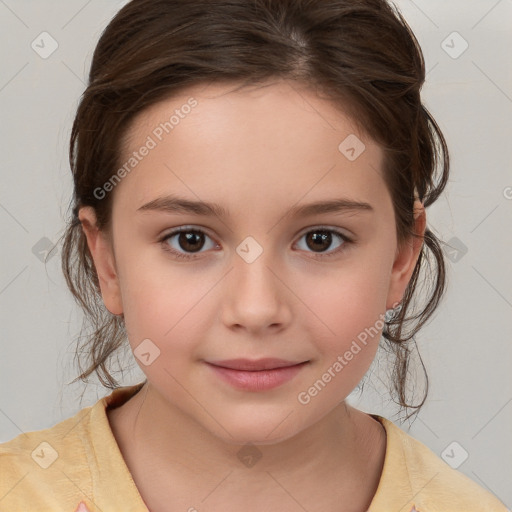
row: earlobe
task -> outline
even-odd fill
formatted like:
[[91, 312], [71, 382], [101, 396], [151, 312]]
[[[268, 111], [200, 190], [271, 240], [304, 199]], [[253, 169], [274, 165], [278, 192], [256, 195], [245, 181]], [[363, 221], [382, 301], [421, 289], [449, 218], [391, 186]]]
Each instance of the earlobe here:
[[93, 259], [95, 268], [97, 273], [103, 300], [108, 311], [115, 315], [121, 315], [123, 311], [119, 282], [115, 262], [112, 245], [109, 240], [107, 234], [97, 228], [95, 210], [91, 207], [80, 208], [78, 216], [81, 223], [83, 232], [86, 237], [89, 250]]
[[418, 200], [416, 200], [414, 206], [415, 232], [419, 237], [412, 236], [408, 239], [397, 249], [391, 275], [386, 307], [391, 308], [402, 300], [404, 293], [411, 278], [423, 245], [423, 239], [426, 227], [426, 214], [423, 204]]

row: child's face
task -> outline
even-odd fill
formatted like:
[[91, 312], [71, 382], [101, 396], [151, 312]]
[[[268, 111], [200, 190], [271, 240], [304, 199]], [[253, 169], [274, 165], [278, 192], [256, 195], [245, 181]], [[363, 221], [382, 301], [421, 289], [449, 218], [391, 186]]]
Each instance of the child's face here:
[[[156, 359], [148, 365], [135, 358], [164, 405], [177, 408], [211, 432], [229, 442], [273, 443], [290, 437], [319, 421], [348, 396], [369, 368], [378, 347], [384, 311], [402, 298], [421, 246], [408, 244], [398, 252], [393, 206], [382, 176], [382, 152], [377, 145], [357, 132], [351, 122], [328, 103], [294, 83], [279, 82], [264, 88], [230, 93], [231, 86], [213, 85], [191, 89], [181, 96], [158, 104], [139, 115], [132, 127], [123, 163], [137, 150], [140, 160], [114, 189], [113, 230], [114, 259], [107, 260], [108, 246], [100, 241], [93, 250], [105, 304], [112, 313], [123, 313], [132, 351], [148, 338], [141, 361]], [[207, 362], [234, 359], [278, 358], [297, 363], [308, 361], [290, 379], [270, 389], [241, 389], [223, 379]], [[189, 212], [140, 209], [146, 204], [171, 194], [182, 199], [219, 204], [227, 216]], [[303, 216], [287, 215], [290, 209], [311, 203], [343, 199], [370, 204], [371, 209], [340, 210]], [[206, 234], [176, 235], [161, 243], [160, 239], [182, 225]], [[173, 129], [168, 133], [160, 127], [175, 113]], [[353, 133], [365, 144], [365, 150], [354, 160], [363, 146], [352, 137], [339, 149], [340, 144]], [[321, 229], [337, 231], [354, 241], [346, 242], [332, 231], [323, 234]], [[182, 259], [165, 250], [165, 246], [192, 259]]]

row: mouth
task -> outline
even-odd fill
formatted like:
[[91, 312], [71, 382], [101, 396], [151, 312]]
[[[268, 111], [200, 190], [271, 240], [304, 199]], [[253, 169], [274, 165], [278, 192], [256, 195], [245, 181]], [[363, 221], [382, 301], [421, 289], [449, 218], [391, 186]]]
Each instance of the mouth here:
[[271, 370], [295, 366], [309, 361], [292, 361], [275, 358], [262, 358], [257, 360], [243, 359], [237, 359], [214, 361], [208, 361], [208, 364], [224, 368], [243, 371], [256, 371]]
[[310, 361], [305, 361], [299, 362], [273, 358], [266, 358], [257, 360], [239, 359], [205, 362], [213, 371], [215, 375], [219, 377], [225, 382], [236, 388], [248, 391], [260, 391], [269, 390], [282, 385], [295, 377]]

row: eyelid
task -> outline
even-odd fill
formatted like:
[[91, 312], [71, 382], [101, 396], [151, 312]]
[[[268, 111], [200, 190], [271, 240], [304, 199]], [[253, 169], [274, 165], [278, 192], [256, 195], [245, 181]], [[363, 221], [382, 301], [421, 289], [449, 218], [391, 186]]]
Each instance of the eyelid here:
[[355, 235], [351, 232], [345, 228], [341, 228], [337, 226], [326, 225], [320, 224], [313, 224], [307, 227], [300, 230], [296, 236], [302, 236], [310, 231], [319, 230], [331, 231], [337, 233], [341, 236], [345, 237], [351, 241], [355, 241]]
[[[352, 232], [346, 233], [347, 229], [333, 226], [318, 224], [313, 224], [298, 231], [294, 236], [294, 238], [304, 235], [315, 229], [335, 232], [351, 241], [355, 241], [355, 236]], [[159, 238], [160, 241], [180, 232], [196, 231], [204, 233], [214, 240], [217, 244], [219, 243], [209, 229], [201, 226], [191, 225], [183, 225], [174, 228], [170, 228], [169, 231], [165, 231]]]
[[202, 226], [192, 225], [181, 225], [164, 231], [160, 237], [161, 238], [165, 238], [179, 233], [180, 232], [184, 232], [195, 231], [203, 233], [209, 236], [210, 238], [215, 239], [215, 236], [211, 234], [211, 232], [209, 229]]
[[208, 228], [201, 227], [194, 225], [183, 225], [171, 229], [165, 232], [157, 238], [159, 242], [164, 242], [171, 238], [171, 237], [175, 236], [181, 232], [198, 232], [206, 235], [214, 241], [217, 246], [220, 245], [215, 236], [212, 235]]
[[[324, 259], [337, 255], [347, 249], [343, 246], [354, 244], [356, 241], [354, 235], [347, 235], [341, 228], [332, 226], [314, 224], [304, 228], [293, 238], [298, 238], [294, 245], [305, 235], [311, 232], [318, 231], [328, 231], [341, 238], [343, 242], [339, 248], [322, 253], [309, 252], [313, 255], [313, 259]], [[194, 253], [182, 253], [173, 249], [167, 244], [167, 240], [175, 236], [181, 232], [198, 232], [206, 235], [214, 241], [219, 247], [219, 244], [215, 237], [211, 235], [208, 229], [194, 225], [183, 225], [171, 229], [160, 236], [158, 242], [164, 246], [164, 250], [179, 258], [187, 260], [196, 260], [202, 252]]]

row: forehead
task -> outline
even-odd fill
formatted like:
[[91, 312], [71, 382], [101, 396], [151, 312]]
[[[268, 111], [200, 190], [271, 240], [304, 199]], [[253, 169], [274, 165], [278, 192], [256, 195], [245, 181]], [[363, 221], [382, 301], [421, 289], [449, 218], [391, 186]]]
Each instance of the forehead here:
[[272, 198], [280, 202], [287, 198], [291, 204], [306, 195], [313, 201], [315, 194], [324, 197], [333, 187], [365, 200], [384, 186], [381, 175], [382, 153], [377, 144], [359, 131], [349, 117], [329, 101], [318, 97], [314, 92], [296, 83], [278, 81], [267, 85], [236, 90], [236, 84], [203, 84], [192, 87], [171, 98], [160, 101], [138, 114], [127, 132], [121, 163], [125, 162], [151, 138], [153, 148], [140, 161], [117, 188], [125, 188], [133, 204], [152, 199], [157, 193], [181, 191], [190, 197], [200, 194], [213, 194], [208, 199], [220, 202], [230, 196], [229, 191], [236, 193], [241, 205], [256, 201], [255, 196], [263, 197], [268, 203]]
[[[346, 112], [349, 105], [341, 107], [333, 102], [320, 97], [309, 87], [297, 82], [279, 79], [262, 85], [241, 87], [240, 83], [220, 82], [198, 84], [181, 91], [168, 98], [161, 100], [138, 113], [131, 122], [123, 138], [124, 148], [129, 150], [139, 142], [143, 141], [147, 134], [156, 132], [157, 143], [172, 131], [174, 137], [184, 130], [188, 136], [190, 128], [194, 130], [198, 136], [204, 134], [203, 126], [210, 130], [215, 122], [215, 129], [211, 134], [217, 133], [222, 137], [234, 132], [242, 136], [243, 130], [251, 132], [254, 137], [267, 135], [270, 140], [277, 132], [283, 141], [287, 136], [296, 138], [300, 135], [307, 135], [313, 141], [323, 131], [340, 131], [335, 138], [344, 132], [357, 135], [359, 139], [369, 139], [359, 129]], [[179, 124], [181, 129], [177, 130]]]

